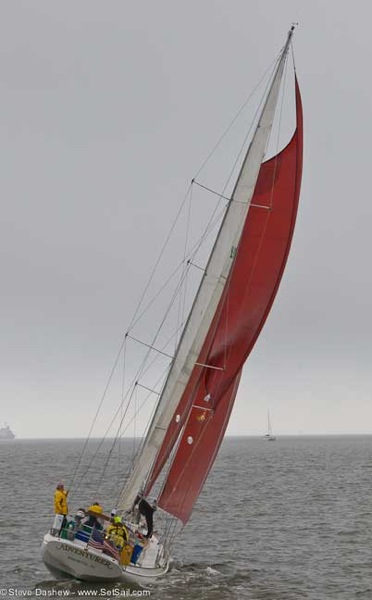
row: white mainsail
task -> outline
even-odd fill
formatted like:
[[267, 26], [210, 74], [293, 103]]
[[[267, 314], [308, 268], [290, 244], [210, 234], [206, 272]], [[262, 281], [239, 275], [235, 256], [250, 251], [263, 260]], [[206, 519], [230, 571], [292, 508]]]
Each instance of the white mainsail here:
[[198, 291], [160, 397], [157, 408], [144, 444], [130, 477], [121, 495], [118, 506], [121, 510], [129, 510], [132, 506], [136, 496], [143, 486], [165, 436], [175, 410], [181, 398], [201, 350], [220, 300], [234, 260], [234, 249], [238, 247], [245, 220], [254, 191], [272, 127], [287, 54], [293, 31], [292, 27], [281, 55], [251, 143], [246, 155], [233, 193]]
[[267, 418], [268, 422], [268, 434], [271, 438], [272, 434], [272, 430], [270, 418], [270, 414], [268, 410]]

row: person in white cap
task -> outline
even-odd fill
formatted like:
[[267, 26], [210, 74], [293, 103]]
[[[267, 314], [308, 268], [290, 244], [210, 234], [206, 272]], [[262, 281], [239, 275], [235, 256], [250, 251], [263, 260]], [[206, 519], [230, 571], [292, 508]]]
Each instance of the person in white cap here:
[[110, 515], [110, 519], [106, 521], [104, 527], [106, 531], [114, 524], [114, 519], [117, 513], [117, 511], [116, 509], [112, 509]]

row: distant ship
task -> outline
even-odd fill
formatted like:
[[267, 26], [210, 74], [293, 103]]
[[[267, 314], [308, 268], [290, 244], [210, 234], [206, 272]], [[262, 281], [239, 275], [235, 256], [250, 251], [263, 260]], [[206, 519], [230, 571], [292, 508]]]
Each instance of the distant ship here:
[[4, 424], [4, 426], [0, 428], [0, 441], [6, 441], [13, 440], [15, 437], [15, 435], [11, 430], [9, 426], [10, 425]]

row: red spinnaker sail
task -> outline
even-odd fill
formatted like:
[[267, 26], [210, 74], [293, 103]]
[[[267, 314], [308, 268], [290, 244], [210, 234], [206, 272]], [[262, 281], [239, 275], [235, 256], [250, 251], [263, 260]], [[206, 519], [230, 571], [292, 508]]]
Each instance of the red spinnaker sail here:
[[208, 364], [208, 368], [195, 365], [189, 381], [160, 450], [147, 487], [148, 492], [161, 471], [183, 427], [182, 436], [159, 499], [159, 506], [186, 523], [212, 465], [224, 435], [237, 391], [243, 365], [252, 349], [272, 306], [284, 269], [292, 240], [299, 198], [302, 172], [303, 130], [301, 97], [296, 79], [296, 130], [290, 142], [284, 150], [270, 160], [262, 164], [232, 271], [197, 363]]

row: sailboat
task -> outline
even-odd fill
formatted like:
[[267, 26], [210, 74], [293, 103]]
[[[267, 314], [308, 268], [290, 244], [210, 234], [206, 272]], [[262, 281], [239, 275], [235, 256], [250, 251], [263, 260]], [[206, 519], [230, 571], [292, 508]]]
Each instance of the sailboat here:
[[[116, 510], [130, 535], [125, 546], [114, 548], [109, 539], [98, 537], [94, 527], [83, 526], [57, 515], [50, 531], [45, 534], [42, 545], [42, 557], [49, 570], [58, 577], [70, 576], [85, 581], [107, 582], [133, 580], [140, 583], [165, 575], [168, 569], [172, 546], [189, 519], [216, 457], [225, 433], [238, 389], [244, 364], [258, 337], [272, 306], [287, 261], [294, 229], [299, 199], [302, 170], [303, 124], [300, 89], [294, 72], [295, 131], [286, 146], [269, 159], [265, 157], [277, 107], [294, 30], [292, 26], [277, 60], [247, 149], [242, 159], [235, 183], [228, 197], [222, 219], [181, 333], [165, 374], [147, 430], [119, 495]], [[138, 512], [142, 499], [151, 507], [150, 515], [156, 523], [153, 533], [147, 513], [144, 520]], [[98, 521], [103, 523], [109, 518], [100, 512]], [[157, 500], [157, 511], [151, 498], [151, 493]], [[153, 350], [155, 342], [147, 345]], [[133, 387], [138, 388], [138, 378]]]
[[272, 427], [271, 425], [270, 414], [268, 410], [267, 417], [267, 432], [264, 436], [264, 440], [265, 439], [268, 441], [275, 441], [276, 439], [272, 432]]

